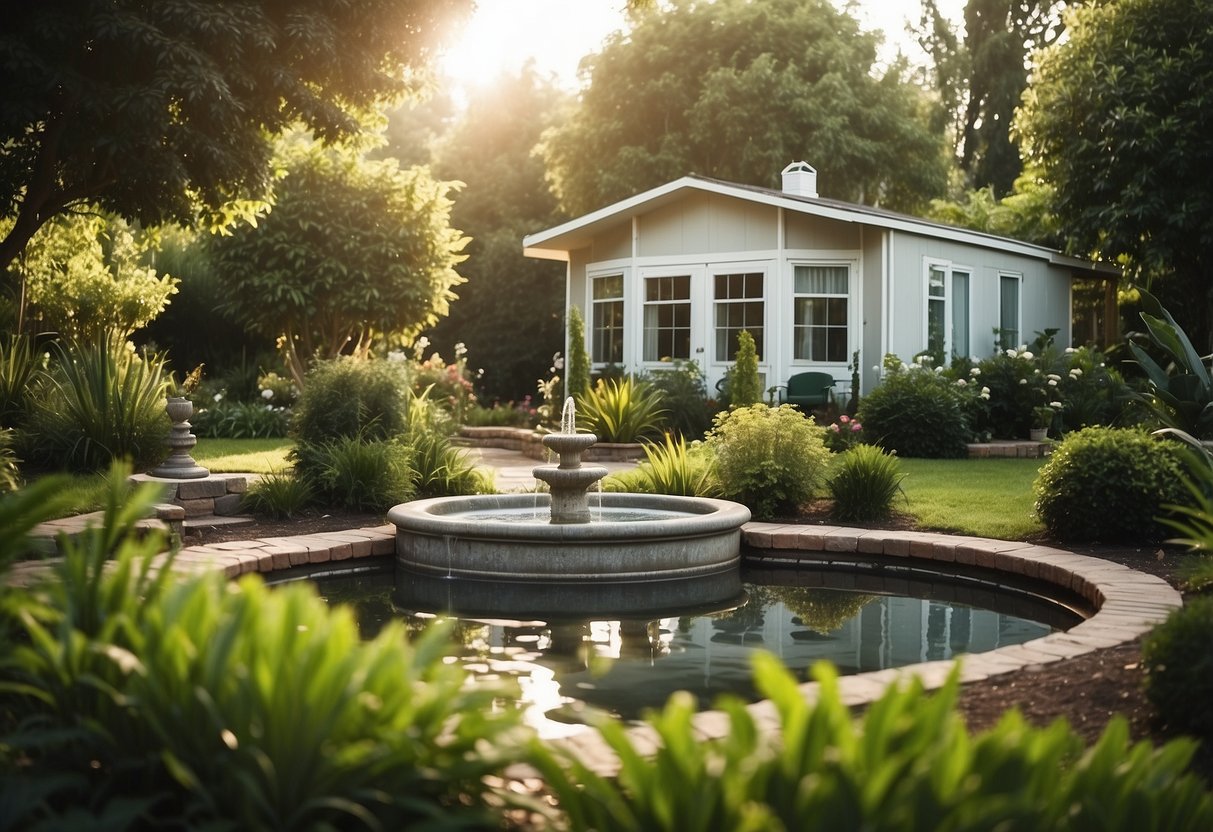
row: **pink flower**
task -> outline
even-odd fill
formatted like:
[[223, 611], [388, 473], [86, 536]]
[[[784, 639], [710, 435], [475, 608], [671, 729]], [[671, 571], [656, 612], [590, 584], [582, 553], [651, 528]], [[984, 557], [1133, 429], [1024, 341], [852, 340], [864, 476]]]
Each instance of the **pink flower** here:
[[862, 430], [862, 425], [857, 422], [853, 422], [851, 428], [851, 432], [858, 432]]
[[839, 426], [836, 424], [832, 424], [831, 426], [830, 424], [830, 429], [835, 433], [839, 433]]
[[844, 414], [839, 417], [839, 422], [844, 425], [850, 422], [850, 417]]

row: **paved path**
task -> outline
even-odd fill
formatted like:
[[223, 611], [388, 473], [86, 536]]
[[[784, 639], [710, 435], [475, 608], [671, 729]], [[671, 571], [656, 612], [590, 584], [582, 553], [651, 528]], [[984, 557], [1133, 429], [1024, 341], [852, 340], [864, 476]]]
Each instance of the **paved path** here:
[[[469, 447], [465, 449], [473, 459], [478, 459], [478, 467], [494, 470], [497, 489], [502, 492], [533, 491], [537, 485], [532, 472], [537, 465], [549, 464], [528, 457], [520, 452], [490, 447]], [[604, 467], [611, 473], [630, 469], [636, 466], [636, 462], [593, 462], [588, 464]]]

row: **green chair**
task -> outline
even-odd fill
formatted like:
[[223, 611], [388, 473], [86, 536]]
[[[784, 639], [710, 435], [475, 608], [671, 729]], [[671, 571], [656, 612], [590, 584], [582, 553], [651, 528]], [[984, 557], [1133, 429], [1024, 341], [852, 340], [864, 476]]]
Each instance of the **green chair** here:
[[781, 402], [786, 402], [797, 406], [806, 412], [814, 408], [828, 406], [831, 392], [835, 385], [835, 380], [831, 374], [822, 372], [803, 372], [790, 376], [786, 385], [779, 386]]

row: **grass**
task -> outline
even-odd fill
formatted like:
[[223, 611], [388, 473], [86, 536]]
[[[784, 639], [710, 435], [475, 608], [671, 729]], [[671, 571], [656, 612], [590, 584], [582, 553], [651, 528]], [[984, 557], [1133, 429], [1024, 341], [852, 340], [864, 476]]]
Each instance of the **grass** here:
[[285, 457], [295, 443], [288, 439], [208, 439], [200, 439], [192, 452], [193, 458], [202, 466], [215, 473], [255, 473], [264, 474], [283, 471], [291, 466]]
[[901, 470], [909, 475], [901, 482], [908, 502], [897, 500], [893, 507], [908, 512], [923, 528], [993, 538], [1018, 540], [1044, 531], [1044, 526], [1034, 517], [1032, 484], [1044, 460], [1034, 459], [975, 459], [945, 460], [901, 459]]

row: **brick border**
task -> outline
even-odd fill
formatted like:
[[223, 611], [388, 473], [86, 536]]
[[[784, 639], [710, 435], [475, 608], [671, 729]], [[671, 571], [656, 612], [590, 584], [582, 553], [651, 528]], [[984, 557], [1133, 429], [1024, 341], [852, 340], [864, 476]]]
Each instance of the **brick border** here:
[[[743, 527], [743, 543], [767, 556], [809, 564], [817, 553], [873, 555], [916, 562], [965, 564], [1038, 580], [1074, 592], [1090, 603], [1097, 613], [1068, 631], [1053, 633], [1025, 643], [978, 654], [841, 677], [838, 683], [843, 702], [852, 706], [867, 704], [879, 697], [888, 685], [917, 677], [929, 691], [942, 686], [959, 660], [961, 682], [971, 682], [1076, 657], [1134, 640], [1149, 631], [1183, 603], [1180, 593], [1160, 578], [1100, 559], [1029, 543], [911, 531], [869, 530], [830, 526], [785, 525], [750, 522]], [[174, 571], [187, 573], [220, 568], [230, 579], [248, 572], [270, 572], [296, 566], [393, 554], [395, 547], [394, 525], [291, 537], [277, 537], [182, 548], [173, 562]], [[590, 729], [552, 742], [575, 754], [595, 771], [609, 776], [618, 770], [618, 760], [596, 731]], [[702, 739], [724, 737], [730, 730], [728, 718], [720, 711], [706, 710], [694, 715], [693, 724]], [[759, 725], [777, 730], [776, 710], [770, 700], [746, 706]], [[647, 726], [627, 729], [638, 749], [652, 748], [657, 739]], [[801, 695], [811, 703], [820, 695], [817, 682], [800, 684]]]

